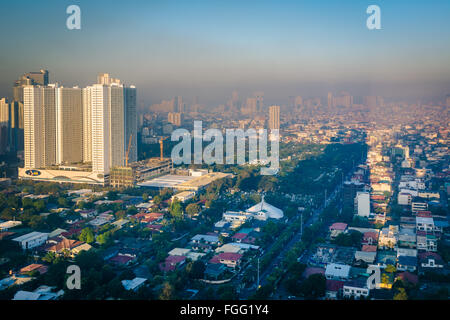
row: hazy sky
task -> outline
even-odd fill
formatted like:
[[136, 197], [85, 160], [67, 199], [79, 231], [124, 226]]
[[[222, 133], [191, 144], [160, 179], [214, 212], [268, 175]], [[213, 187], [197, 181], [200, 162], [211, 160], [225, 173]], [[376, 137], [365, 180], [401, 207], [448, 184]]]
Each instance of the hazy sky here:
[[[0, 3], [0, 38], [2, 43], [0, 53], [0, 96], [11, 96], [12, 82], [25, 72], [48, 68], [51, 80], [67, 86], [77, 84], [82, 86], [94, 83], [98, 72], [107, 72], [138, 88], [139, 100], [148, 104], [177, 95], [186, 96], [188, 101], [197, 94], [204, 103], [222, 103], [235, 87], [243, 94], [263, 89], [268, 100], [284, 102], [289, 95], [325, 95], [327, 91], [345, 90], [355, 95], [377, 94], [391, 96], [429, 97], [450, 94], [450, 1], [398, 0], [381, 1], [337, 0], [333, 1], [233, 0], [177, 0], [91, 0], [87, 1], [43, 0], [1, 1]], [[71, 31], [66, 28], [66, 7], [72, 4], [80, 5], [82, 15], [82, 29]], [[366, 27], [366, 8], [371, 4], [380, 5], [382, 30], [369, 31]]]

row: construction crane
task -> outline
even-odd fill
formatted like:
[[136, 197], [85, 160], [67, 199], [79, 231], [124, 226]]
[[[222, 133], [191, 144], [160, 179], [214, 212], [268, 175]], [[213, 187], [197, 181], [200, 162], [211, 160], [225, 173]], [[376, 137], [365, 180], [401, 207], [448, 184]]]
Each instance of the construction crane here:
[[163, 157], [164, 140], [168, 139], [168, 137], [164, 137], [159, 140], [160, 146], [160, 159], [162, 162], [164, 158]]
[[130, 135], [128, 146], [125, 157], [125, 166], [128, 167], [129, 155], [130, 150], [132, 141], [132, 136], [134, 135]]

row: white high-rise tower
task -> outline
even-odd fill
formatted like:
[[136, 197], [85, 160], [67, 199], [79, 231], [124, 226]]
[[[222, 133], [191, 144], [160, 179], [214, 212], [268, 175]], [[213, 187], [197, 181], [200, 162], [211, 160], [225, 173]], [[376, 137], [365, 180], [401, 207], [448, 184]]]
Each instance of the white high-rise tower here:
[[24, 86], [24, 144], [25, 168], [44, 168], [48, 166], [56, 164], [56, 112], [55, 89], [55, 85], [43, 86], [30, 86]]
[[[124, 165], [127, 148], [131, 136], [131, 141], [129, 157], [129, 162], [137, 161], [137, 127], [136, 104], [136, 91], [135, 87], [125, 87], [118, 79], [110, 78], [108, 74], [104, 74], [99, 77], [99, 83], [85, 89], [85, 110], [90, 108], [92, 123], [91, 137], [92, 145], [92, 167], [93, 171], [99, 174], [108, 175], [112, 167]], [[89, 136], [88, 132], [85, 136]]]
[[59, 164], [64, 164], [79, 163], [83, 161], [83, 154], [82, 150], [83, 144], [83, 118], [82, 95], [82, 91], [79, 87], [69, 88], [60, 87], [55, 88], [56, 92], [56, 162]]

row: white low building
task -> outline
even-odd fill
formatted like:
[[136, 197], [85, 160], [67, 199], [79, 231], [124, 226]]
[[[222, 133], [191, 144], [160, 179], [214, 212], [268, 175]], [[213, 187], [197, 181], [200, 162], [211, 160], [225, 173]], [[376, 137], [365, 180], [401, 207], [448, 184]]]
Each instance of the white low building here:
[[344, 280], [348, 279], [350, 275], [350, 270], [352, 268], [348, 265], [331, 263], [326, 266], [325, 275], [326, 278], [332, 280]]
[[181, 202], [184, 203], [189, 200], [194, 198], [195, 196], [195, 192], [191, 191], [185, 191], [181, 192], [172, 196], [171, 199], [171, 201], [174, 201], [176, 199]]
[[0, 223], [0, 231], [8, 231], [10, 229], [21, 225], [23, 223], [20, 221], [14, 221], [10, 220], [12, 221], [8, 221]]
[[31, 232], [31, 233], [26, 234], [16, 238], [12, 240], [18, 242], [19, 242], [21, 246], [24, 250], [29, 249], [31, 249], [39, 246], [45, 243], [48, 238], [48, 233], [35, 232]]
[[376, 252], [357, 251], [355, 253], [355, 259], [356, 261], [360, 260], [370, 264], [373, 264], [376, 258]]
[[175, 248], [168, 252], [169, 256], [185, 256], [192, 250], [185, 248]]
[[411, 205], [412, 199], [412, 195], [410, 193], [404, 192], [402, 189], [401, 191], [398, 195], [398, 204], [401, 205]]
[[223, 221], [231, 223], [231, 227], [232, 229], [236, 229], [247, 221], [253, 219], [253, 215], [247, 212], [241, 211], [228, 211], [223, 213], [222, 221], [223, 219]]
[[135, 291], [142, 287], [147, 280], [146, 278], [141, 278], [137, 277], [131, 280], [122, 280], [122, 284], [125, 289], [125, 290], [129, 291], [130, 290]]
[[52, 292], [53, 288], [55, 287], [41, 286], [34, 291], [33, 292], [20, 290], [16, 292], [15, 297], [11, 300], [35, 300], [33, 301], [40, 300], [55, 300], [57, 299], [64, 294], [64, 290], [60, 290], [57, 292]]
[[285, 216], [284, 215], [282, 210], [275, 207], [266, 202], [265, 203], [264, 197], [263, 197], [261, 202], [253, 206], [247, 210], [245, 211], [248, 213], [252, 214], [253, 217], [258, 220], [262, 220], [264, 221], [268, 219], [281, 219]]
[[356, 208], [357, 208], [357, 215], [363, 217], [369, 217], [370, 213], [370, 196], [369, 192], [357, 192], [354, 203]]
[[368, 297], [370, 292], [365, 281], [360, 279], [356, 279], [358, 280], [353, 280], [345, 283], [343, 289], [343, 296], [346, 298], [354, 297], [355, 298]]
[[416, 217], [416, 230], [419, 231], [432, 232], [434, 229], [434, 221], [432, 217]]

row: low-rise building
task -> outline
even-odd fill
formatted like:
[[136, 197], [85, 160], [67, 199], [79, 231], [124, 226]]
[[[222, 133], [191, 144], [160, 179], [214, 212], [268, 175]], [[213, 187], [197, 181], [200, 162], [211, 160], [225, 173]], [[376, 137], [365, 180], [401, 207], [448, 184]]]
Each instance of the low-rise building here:
[[327, 279], [326, 282], [326, 288], [325, 295], [326, 299], [332, 300], [336, 300], [338, 297], [342, 295], [343, 289], [345, 282], [343, 281]]
[[31, 249], [39, 246], [43, 244], [47, 241], [48, 237], [48, 233], [37, 232], [35, 231], [30, 233], [29, 233], [13, 239], [13, 241], [15, 241], [19, 243], [24, 250], [29, 249]]
[[347, 265], [339, 264], [332, 263], [327, 265], [325, 271], [325, 275], [326, 279], [335, 280], [345, 280], [349, 279], [351, 266]]
[[425, 252], [419, 254], [419, 259], [420, 267], [423, 268], [444, 268], [445, 263], [441, 256], [433, 252]]
[[412, 201], [412, 195], [409, 193], [404, 192], [400, 192], [398, 195], [398, 204], [401, 205], [405, 205], [410, 206]]
[[418, 231], [417, 234], [417, 249], [419, 250], [423, 250], [429, 252], [437, 252], [437, 244], [438, 240], [436, 236], [434, 234], [422, 231]]
[[362, 297], [367, 298], [369, 295], [370, 291], [368, 287], [367, 286], [367, 280], [364, 278], [359, 278], [361, 279], [357, 279], [346, 282], [343, 287], [343, 295], [345, 298], [349, 298], [353, 297], [358, 299]]
[[361, 251], [356, 251], [355, 256], [355, 261], [362, 261], [371, 264], [375, 262], [377, 252]]
[[122, 280], [121, 282], [126, 291], [136, 291], [142, 287], [143, 287], [145, 283], [148, 280], [145, 278], [141, 278], [137, 277], [131, 280]]
[[424, 201], [419, 200], [415, 200], [413, 199], [411, 203], [411, 211], [414, 213], [416, 213], [420, 211], [424, 211], [428, 210], [428, 204]]
[[382, 228], [381, 233], [380, 231], [378, 245], [381, 248], [394, 248], [397, 243], [398, 239], [398, 234], [399, 230], [398, 226], [394, 225], [389, 225], [391, 226]]
[[348, 226], [346, 223], [335, 222], [337, 223], [333, 223], [329, 228], [330, 233], [330, 237], [331, 239], [335, 239], [339, 234], [343, 233], [347, 230]]
[[419, 231], [432, 232], [434, 229], [434, 222], [432, 217], [425, 217], [417, 216], [416, 219], [416, 230]]
[[17, 291], [12, 300], [55, 300], [57, 299], [64, 294], [64, 290], [60, 290], [56, 292], [52, 292], [53, 288], [55, 287], [41, 286], [35, 290], [31, 292], [29, 291], [25, 291], [21, 290]]
[[195, 196], [195, 192], [191, 191], [183, 191], [181, 192], [176, 194], [171, 197], [171, 201], [173, 201], [176, 199], [181, 202], [184, 203], [189, 200], [194, 198]]
[[240, 265], [242, 257], [242, 255], [237, 253], [223, 252], [218, 255], [218, 261], [222, 264], [226, 265], [228, 267], [235, 268]]
[[417, 257], [407, 256], [399, 256], [398, 259], [397, 266], [397, 270], [400, 271], [407, 271], [412, 272], [416, 271], [417, 267]]

